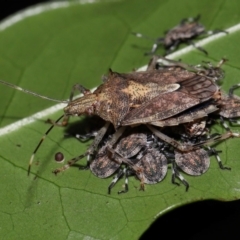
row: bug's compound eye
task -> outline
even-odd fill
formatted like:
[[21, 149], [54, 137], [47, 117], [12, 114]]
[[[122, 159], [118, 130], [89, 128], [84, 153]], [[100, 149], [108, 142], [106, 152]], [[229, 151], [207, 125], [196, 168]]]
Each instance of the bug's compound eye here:
[[65, 159], [63, 153], [59, 152], [58, 151], [55, 155], [55, 161], [59, 163], [65, 162], [64, 161]]

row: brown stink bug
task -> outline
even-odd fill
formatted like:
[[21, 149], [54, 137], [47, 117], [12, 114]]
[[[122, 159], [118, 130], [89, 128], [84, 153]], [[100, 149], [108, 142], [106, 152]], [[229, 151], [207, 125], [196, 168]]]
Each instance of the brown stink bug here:
[[150, 38], [140, 33], [133, 33], [136, 37], [149, 39], [154, 41], [151, 51], [145, 54], [146, 55], [150, 54], [154, 54], [159, 46], [159, 45], [163, 45], [166, 51], [165, 55], [166, 55], [175, 50], [181, 43], [185, 43], [189, 45], [193, 45], [193, 46], [207, 55], [208, 54], [206, 50], [199, 46], [196, 46], [192, 40], [197, 38], [198, 36], [206, 34], [210, 35], [216, 33], [223, 32], [227, 33], [228, 32], [222, 30], [206, 31], [204, 26], [198, 22], [200, 18], [200, 15], [196, 16], [198, 17], [193, 18], [183, 19], [180, 23], [180, 24], [171, 29], [166, 32], [164, 37], [162, 37], [155, 39]]

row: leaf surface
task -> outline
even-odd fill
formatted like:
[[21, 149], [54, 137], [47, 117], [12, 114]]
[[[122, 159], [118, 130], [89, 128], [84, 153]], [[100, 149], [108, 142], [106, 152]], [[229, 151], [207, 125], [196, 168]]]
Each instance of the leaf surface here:
[[[127, 194], [117, 195], [117, 191], [122, 188], [123, 180], [114, 187], [111, 195], [107, 195], [107, 188], [112, 179], [99, 179], [88, 171], [80, 171], [74, 167], [57, 176], [50, 172], [60, 166], [54, 160], [54, 154], [59, 151], [63, 152], [66, 159], [82, 154], [90, 143], [81, 144], [74, 139], [64, 137], [64, 129], [56, 128], [50, 133], [37, 154], [32, 170], [38, 175], [36, 179], [33, 174], [27, 178], [28, 161], [33, 150], [48, 127], [44, 122], [48, 117], [54, 119], [61, 115], [62, 110], [42, 119], [37, 119], [31, 124], [24, 125], [15, 131], [0, 136], [1, 180], [0, 185], [2, 193], [0, 198], [1, 234], [3, 239], [111, 239], [138, 239], [154, 220], [169, 210], [187, 203], [205, 199], [231, 200], [240, 198], [240, 184], [239, 139], [231, 139], [218, 145], [216, 149], [224, 151], [221, 155], [223, 164], [232, 167], [231, 171], [221, 171], [216, 161], [212, 158], [210, 169], [203, 175], [199, 177], [184, 176], [190, 184], [189, 192], [185, 193], [185, 187], [172, 185], [170, 170], [162, 183], [146, 186], [146, 192], [139, 191], [139, 181], [131, 177], [129, 185], [130, 190]], [[202, 14], [201, 22], [209, 29], [226, 29], [238, 24], [240, 20], [238, 1], [193, 1], [187, 0], [179, 1], [139, 0], [102, 1], [91, 4], [80, 4], [76, 2], [63, 2], [53, 8], [53, 3], [28, 10], [28, 14], [17, 15], [19, 20], [5, 28], [6, 21], [0, 27], [0, 78], [41, 94], [60, 99], [68, 99], [73, 84], [80, 83], [89, 89], [101, 84], [101, 76], [107, 73], [109, 68], [119, 72], [129, 72], [133, 69], [147, 64], [148, 60], [143, 54], [151, 49], [152, 42], [134, 37], [131, 32], [140, 32], [154, 38], [161, 37], [164, 31], [176, 25], [181, 19]], [[195, 49], [181, 56], [182, 60], [190, 64], [199, 64], [203, 60], [216, 63], [223, 57], [230, 60], [223, 67], [226, 73], [221, 88], [227, 91], [230, 86], [239, 82], [239, 43], [240, 32], [236, 31], [213, 41], [203, 47], [209, 52], [208, 57]], [[55, 104], [0, 85], [1, 107], [0, 124], [2, 128], [49, 107]], [[215, 131], [224, 132], [219, 126]], [[163, 53], [160, 47], [158, 54]], [[239, 127], [233, 127], [235, 132]]]

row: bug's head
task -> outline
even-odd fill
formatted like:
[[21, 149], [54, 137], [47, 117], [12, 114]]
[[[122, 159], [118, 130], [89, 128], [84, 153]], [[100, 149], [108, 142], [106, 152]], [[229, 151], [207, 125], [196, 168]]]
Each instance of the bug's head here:
[[64, 109], [65, 114], [68, 115], [74, 116], [87, 115], [92, 115], [95, 113], [96, 99], [96, 95], [94, 94], [89, 94], [82, 97], [75, 99], [68, 104]]

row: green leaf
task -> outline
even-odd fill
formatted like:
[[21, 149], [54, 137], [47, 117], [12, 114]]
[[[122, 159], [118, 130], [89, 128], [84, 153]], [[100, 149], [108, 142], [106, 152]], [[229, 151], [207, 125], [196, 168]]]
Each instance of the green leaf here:
[[[72, 168], [56, 176], [50, 172], [59, 166], [54, 160], [54, 154], [58, 151], [62, 151], [67, 159], [83, 154], [89, 143], [81, 144], [74, 139], [64, 138], [64, 128], [54, 128], [38, 151], [32, 171], [37, 173], [37, 178], [32, 174], [27, 178], [28, 162], [32, 152], [49, 125], [43, 123], [47, 117], [55, 119], [62, 114], [62, 110], [41, 119], [36, 117], [31, 125], [23, 123], [17, 130], [5, 134], [2, 130], [0, 140], [1, 176], [0, 189], [1, 187], [0, 208], [1, 225], [0, 232], [2, 239], [115, 239], [138, 239], [154, 220], [169, 210], [187, 203], [205, 199], [231, 200], [240, 198], [240, 177], [238, 173], [240, 163], [238, 158], [240, 154], [239, 139], [231, 139], [218, 145], [217, 149], [223, 151], [221, 158], [224, 164], [231, 167], [231, 171], [221, 171], [216, 161], [212, 159], [210, 168], [207, 173], [199, 177], [184, 176], [190, 183], [190, 191], [186, 193], [184, 187], [171, 184], [171, 173], [159, 184], [146, 186], [146, 192], [138, 191], [139, 181], [133, 178], [129, 182], [130, 192], [118, 196], [117, 191], [121, 189], [121, 182], [115, 186], [111, 195], [107, 195], [107, 188], [112, 179], [99, 179], [88, 171], [80, 171], [76, 168]], [[73, 84], [80, 83], [89, 89], [101, 84], [101, 76], [107, 73], [109, 68], [119, 72], [127, 72], [146, 64], [149, 59], [142, 54], [150, 49], [153, 42], [134, 37], [131, 32], [140, 32], [154, 38], [162, 36], [164, 31], [174, 26], [183, 18], [202, 14], [201, 22], [209, 29], [227, 29], [240, 22], [238, 1], [196, 1], [186, 0], [178, 1], [170, 0], [166, 1], [152, 0], [147, 2], [143, 0], [100, 1], [92, 4], [82, 4], [74, 1], [53, 3], [42, 5], [19, 14], [0, 24], [0, 78], [32, 91], [58, 99], [68, 99]], [[190, 64], [199, 64], [203, 60], [215, 63], [224, 57], [230, 60], [223, 67], [226, 72], [226, 76], [222, 84], [222, 89], [228, 90], [230, 86], [239, 82], [239, 42], [240, 32], [236, 31], [213, 41], [203, 47], [210, 53], [207, 57], [199, 51], [193, 50], [179, 57]], [[54, 105], [54, 103], [28, 95], [1, 85], [0, 89], [1, 101], [1, 114], [0, 125], [3, 129], [13, 123]], [[240, 128], [233, 127], [235, 132]], [[164, 53], [161, 48], [158, 53]], [[224, 131], [221, 127], [218, 131]]]

